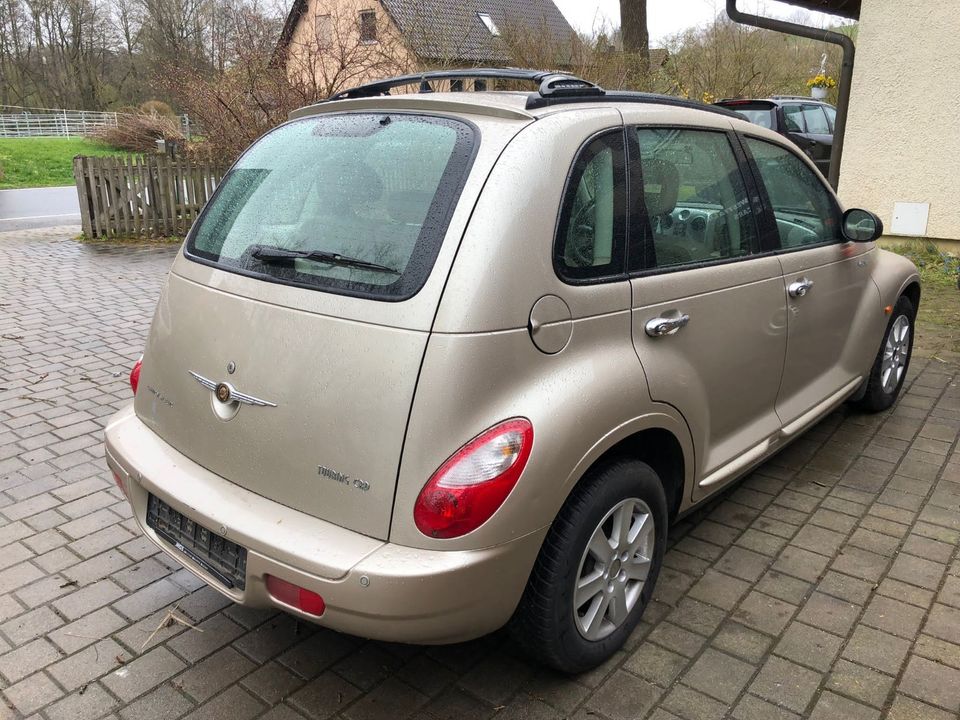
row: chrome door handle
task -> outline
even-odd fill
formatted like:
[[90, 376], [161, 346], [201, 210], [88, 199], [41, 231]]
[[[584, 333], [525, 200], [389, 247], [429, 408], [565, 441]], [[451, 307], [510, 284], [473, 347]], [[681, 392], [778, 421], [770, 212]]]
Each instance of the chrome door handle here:
[[657, 317], [650, 320], [645, 324], [645, 331], [648, 336], [655, 337], [660, 337], [674, 334], [687, 325], [690, 319], [689, 314], [681, 314], [675, 317]]
[[812, 288], [815, 283], [807, 278], [803, 277], [788, 285], [788, 296], [795, 298], [805, 296]]

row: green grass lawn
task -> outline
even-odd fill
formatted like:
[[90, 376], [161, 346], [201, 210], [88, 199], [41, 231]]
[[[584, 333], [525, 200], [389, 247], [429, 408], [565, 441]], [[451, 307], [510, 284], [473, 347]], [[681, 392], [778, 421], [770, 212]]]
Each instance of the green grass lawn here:
[[74, 181], [72, 173], [72, 160], [75, 155], [105, 156], [127, 154], [86, 138], [45, 138], [20, 138], [0, 139], [0, 189], [6, 189], [71, 185]]

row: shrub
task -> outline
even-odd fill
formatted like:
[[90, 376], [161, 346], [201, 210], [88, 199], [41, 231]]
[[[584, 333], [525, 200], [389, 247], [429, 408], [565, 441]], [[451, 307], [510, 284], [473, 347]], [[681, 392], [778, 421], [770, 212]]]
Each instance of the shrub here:
[[148, 100], [141, 104], [139, 110], [144, 114], [168, 117], [175, 117], [175, 114], [170, 105], [165, 102], [157, 100]]
[[131, 152], [139, 153], [156, 151], [156, 140], [161, 139], [182, 142], [184, 138], [180, 131], [179, 122], [174, 118], [141, 112], [141, 113], [118, 115], [118, 127], [101, 127], [91, 132], [90, 137], [113, 147]]

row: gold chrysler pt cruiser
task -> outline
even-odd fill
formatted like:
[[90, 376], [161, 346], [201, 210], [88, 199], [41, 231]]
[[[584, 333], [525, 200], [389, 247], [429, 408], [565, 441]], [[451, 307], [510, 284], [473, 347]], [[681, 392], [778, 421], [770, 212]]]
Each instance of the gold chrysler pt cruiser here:
[[[596, 666], [619, 648], [641, 617], [658, 579], [670, 522], [740, 478], [846, 400], [868, 411], [884, 410], [897, 398], [909, 363], [921, 286], [913, 264], [874, 245], [883, 228], [875, 214], [843, 207], [812, 163], [788, 141], [725, 110], [664, 96], [609, 91], [572, 76], [533, 71], [486, 69], [430, 73], [360, 86], [303, 110], [253, 144], [229, 171], [186, 239], [160, 297], [142, 359], [130, 374], [136, 401], [113, 418], [106, 431], [106, 458], [145, 535], [198, 576], [239, 604], [275, 607], [336, 630], [392, 642], [449, 643], [475, 638], [511, 622], [519, 643], [546, 664], [570, 673]], [[477, 91], [488, 83], [534, 83], [533, 92]], [[413, 83], [421, 92], [391, 96], [389, 90]]]

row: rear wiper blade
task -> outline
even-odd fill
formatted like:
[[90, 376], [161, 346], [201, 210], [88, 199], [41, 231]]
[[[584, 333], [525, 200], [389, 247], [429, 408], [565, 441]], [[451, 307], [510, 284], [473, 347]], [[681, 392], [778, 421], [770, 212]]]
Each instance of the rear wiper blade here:
[[252, 257], [266, 263], [282, 263], [300, 259], [309, 260], [327, 264], [398, 275], [402, 272], [388, 266], [329, 251], [313, 250], [293, 250], [267, 246], [255, 246], [251, 252]]

